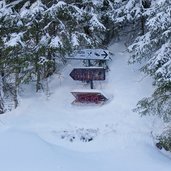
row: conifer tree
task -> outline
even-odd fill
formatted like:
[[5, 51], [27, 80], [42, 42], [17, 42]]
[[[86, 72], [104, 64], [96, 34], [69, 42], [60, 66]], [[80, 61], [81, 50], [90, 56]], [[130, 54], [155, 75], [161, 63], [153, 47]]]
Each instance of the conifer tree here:
[[23, 49], [22, 37], [22, 33], [18, 31], [22, 28], [22, 22], [21, 24], [20, 18], [16, 11], [11, 8], [10, 6], [6, 5], [5, 1], [1, 1], [1, 9], [2, 13], [1, 18], [2, 23], [1, 28], [1, 64], [0, 62], [1, 68], [2, 85], [4, 97], [5, 98], [11, 97], [13, 102], [14, 102], [14, 108], [16, 108], [18, 104], [17, 92], [20, 81], [19, 77], [20, 69], [21, 65], [19, 65], [18, 60], [21, 64], [21, 60], [19, 59], [22, 55]]
[[154, 84], [156, 88], [154, 92], [151, 97], [144, 99], [138, 103], [137, 110], [142, 114], [155, 114], [160, 116], [165, 120], [171, 118], [171, 107], [170, 109], [171, 101], [171, 61], [171, 40], [170, 42], [171, 34], [171, 3], [169, 0], [165, 0], [154, 3], [154, 5], [150, 12], [150, 15], [146, 23], [147, 31], [145, 34], [137, 38], [133, 44], [129, 48], [130, 51], [134, 53], [130, 61], [131, 62], [140, 62], [145, 63], [141, 70], [154, 78]]

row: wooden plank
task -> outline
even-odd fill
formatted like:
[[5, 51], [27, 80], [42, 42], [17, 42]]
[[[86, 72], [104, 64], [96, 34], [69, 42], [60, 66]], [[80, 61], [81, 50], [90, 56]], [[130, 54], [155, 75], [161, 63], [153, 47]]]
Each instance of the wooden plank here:
[[101, 80], [105, 80], [105, 69], [102, 67], [89, 67], [85, 68], [74, 68], [70, 74], [71, 78], [73, 78], [73, 80], [85, 81], [89, 81], [96, 80], [96, 81]]
[[107, 97], [103, 96], [105, 95], [100, 92], [86, 91], [81, 91], [83, 92], [79, 91], [74, 91], [72, 92], [71, 92], [76, 99], [75, 100], [73, 103], [77, 103], [92, 104], [99, 104], [108, 100]]

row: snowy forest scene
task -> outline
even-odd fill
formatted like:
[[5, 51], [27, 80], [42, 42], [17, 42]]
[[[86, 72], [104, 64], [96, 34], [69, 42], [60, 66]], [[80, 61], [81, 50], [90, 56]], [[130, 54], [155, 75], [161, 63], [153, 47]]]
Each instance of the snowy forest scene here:
[[0, 155], [0, 167], [2, 171], [138, 171], [171, 171], [171, 165], [171, 0], [0, 0]]

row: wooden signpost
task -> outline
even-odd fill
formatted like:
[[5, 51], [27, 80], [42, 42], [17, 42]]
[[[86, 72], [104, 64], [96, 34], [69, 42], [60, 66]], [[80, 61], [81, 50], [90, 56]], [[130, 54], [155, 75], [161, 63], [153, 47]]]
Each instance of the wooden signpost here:
[[90, 83], [90, 90], [79, 90], [73, 91], [71, 92], [76, 99], [75, 100], [73, 103], [87, 103], [85, 104], [91, 103], [98, 104], [104, 102], [108, 100], [106, 96], [100, 91], [92, 89], [94, 88], [93, 81], [96, 81], [105, 80], [105, 69], [102, 67], [94, 67], [90, 66], [90, 60], [97, 60], [106, 62], [107, 60], [111, 59], [111, 55], [112, 55], [108, 50], [100, 49], [85, 49], [83, 50], [79, 50], [77, 51], [69, 57], [66, 59], [83, 60], [87, 60], [88, 62], [88, 67], [85, 67], [75, 68], [71, 71], [70, 75], [73, 80], [82, 81], [86, 81]]

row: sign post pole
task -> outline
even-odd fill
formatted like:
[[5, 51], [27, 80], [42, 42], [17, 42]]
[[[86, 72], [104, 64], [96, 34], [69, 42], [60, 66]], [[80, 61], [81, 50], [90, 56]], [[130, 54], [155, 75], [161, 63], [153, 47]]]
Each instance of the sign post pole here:
[[90, 83], [90, 88], [93, 89], [94, 87], [93, 80], [91, 80]]
[[[94, 87], [93, 80], [88, 81], [90, 82], [90, 88], [93, 89]], [[88, 60], [88, 67], [92, 66], [91, 65], [91, 62], [89, 58]]]

